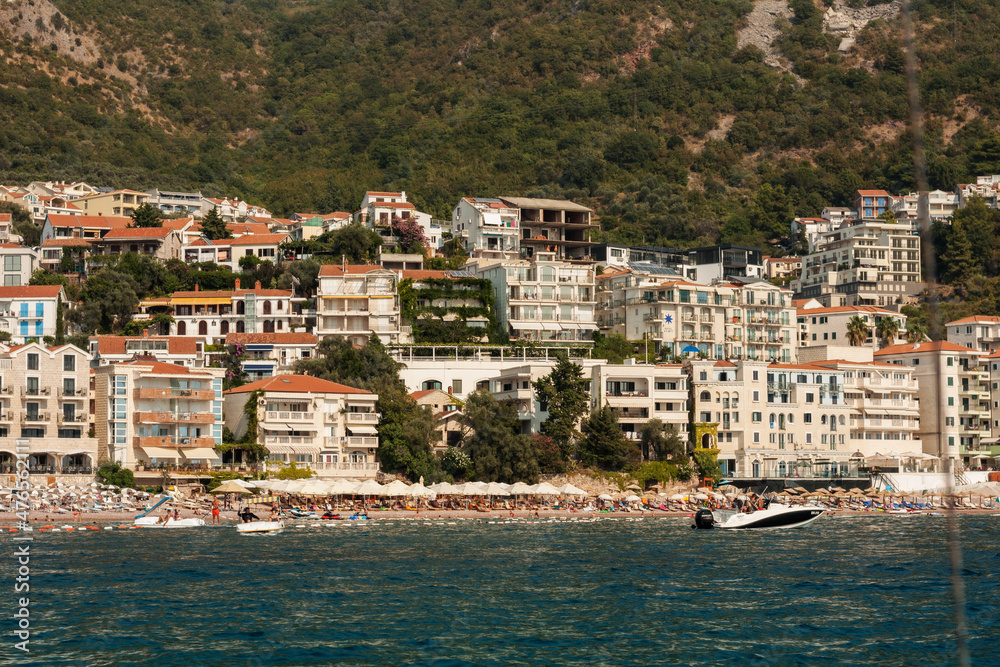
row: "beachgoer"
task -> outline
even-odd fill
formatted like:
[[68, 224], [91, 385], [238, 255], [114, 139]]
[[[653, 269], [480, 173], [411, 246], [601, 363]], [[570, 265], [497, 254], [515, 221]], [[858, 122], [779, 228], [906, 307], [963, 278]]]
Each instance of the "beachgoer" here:
[[220, 513], [220, 507], [221, 503], [218, 497], [215, 497], [213, 501], [212, 508], [212, 525], [221, 524]]

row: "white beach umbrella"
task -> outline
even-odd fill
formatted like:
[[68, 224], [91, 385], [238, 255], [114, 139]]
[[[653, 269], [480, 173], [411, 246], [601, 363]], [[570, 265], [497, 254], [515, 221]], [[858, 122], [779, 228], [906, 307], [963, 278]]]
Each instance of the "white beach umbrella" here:
[[601, 500], [607, 501], [614, 500], [612, 496], [606, 493], [598, 495], [598, 499]]
[[457, 487], [455, 493], [459, 495], [472, 496], [476, 496], [487, 495], [482, 487], [479, 486], [474, 483], [466, 483]]
[[568, 483], [558, 488], [561, 495], [576, 496], [585, 496], [589, 495], [588, 492], [575, 486]]
[[434, 497], [436, 493], [418, 482], [410, 485], [406, 495], [409, 497]]
[[381, 493], [383, 486], [371, 478], [360, 484], [354, 491], [355, 495], [370, 496], [377, 496]]
[[316, 479], [318, 480], [306, 480], [299, 491], [302, 495], [319, 496], [327, 495], [327, 483]]
[[345, 495], [354, 494], [359, 485], [357, 482], [345, 479], [341, 479], [339, 480], [335, 480], [329, 487], [327, 492], [331, 495]]
[[624, 501], [631, 503], [635, 502], [639, 502], [641, 499], [640, 497], [633, 494], [625, 497]]
[[487, 485], [483, 488], [485, 495], [492, 496], [509, 496], [510, 494], [501, 484], [493, 482]]
[[535, 486], [533, 492], [535, 495], [546, 496], [551, 496], [560, 495], [560, 490], [550, 484], [544, 482]]
[[394, 480], [383, 487], [380, 492], [380, 496], [391, 497], [404, 496], [408, 495], [411, 486], [399, 480]]
[[533, 493], [533, 486], [526, 484], [522, 482], [516, 482], [508, 489], [509, 495], [527, 495]]
[[446, 482], [441, 482], [433, 485], [427, 488], [439, 495], [456, 495], [460, 493], [458, 486], [450, 484]]

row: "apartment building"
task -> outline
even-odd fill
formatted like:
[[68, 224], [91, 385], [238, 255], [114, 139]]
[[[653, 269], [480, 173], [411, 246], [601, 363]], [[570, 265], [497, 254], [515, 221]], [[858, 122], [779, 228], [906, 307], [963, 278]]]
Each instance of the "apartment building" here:
[[97, 335], [89, 337], [89, 344], [92, 368], [141, 359], [155, 360], [164, 363], [192, 368], [199, 368], [205, 366], [204, 351], [204, 342], [196, 338], [181, 336], [165, 336], [149, 335], [148, 329], [140, 336]]
[[894, 197], [884, 190], [858, 190], [855, 194], [853, 205], [855, 210], [860, 218], [869, 219], [877, 218], [887, 212], [891, 212], [894, 202]]
[[430, 409], [435, 421], [437, 437], [431, 446], [434, 450], [442, 453], [450, 447], [454, 447], [460, 444], [465, 432], [465, 427], [461, 422], [463, 404], [455, 397], [440, 389], [430, 389], [409, 393], [410, 397], [419, 405]]
[[130, 217], [139, 206], [149, 202], [149, 197], [147, 193], [124, 189], [105, 192], [99, 192], [85, 195], [74, 200], [75, 206], [83, 211], [83, 215], [96, 216], [115, 216]]
[[123, 229], [128, 227], [132, 221], [129, 217], [97, 215], [61, 215], [52, 214], [46, 215], [42, 224], [41, 238], [42, 242], [52, 239], [58, 239], [79, 238], [89, 240], [99, 239], [113, 229]]
[[823, 233], [831, 231], [842, 224], [843, 220], [831, 220], [824, 217], [795, 217], [790, 226], [791, 238], [800, 240], [806, 243], [808, 252], [814, 252], [816, 242]]
[[0, 243], [0, 260], [3, 270], [2, 274], [4, 286], [13, 286], [28, 285], [33, 272], [39, 265], [37, 252], [31, 248], [12, 243]]
[[593, 332], [598, 329], [595, 318], [595, 278], [593, 265], [538, 259], [534, 261], [520, 260], [506, 260], [478, 265], [476, 274], [492, 283], [498, 326], [514, 340], [560, 343], [591, 344]]
[[[797, 309], [798, 337], [800, 347], [820, 345], [849, 345], [848, 333], [848, 324], [855, 317], [860, 317], [868, 328], [868, 335], [863, 345], [874, 350], [884, 346], [886, 342], [892, 346], [905, 337], [907, 316], [901, 313], [873, 306], [845, 306], [828, 308], [820, 306], [816, 307], [817, 302], [813, 301], [810, 307]], [[876, 334], [877, 328], [883, 319], [894, 319], [899, 331], [892, 341], [882, 341]]]
[[243, 351], [241, 362], [242, 369], [251, 381], [259, 380], [289, 372], [297, 361], [313, 358], [319, 338], [315, 335], [308, 333], [240, 333], [230, 332], [226, 337], [226, 346], [241, 346]]
[[169, 305], [175, 322], [170, 325], [169, 335], [200, 337], [208, 344], [222, 343], [229, 332], [244, 333], [269, 333], [290, 331], [292, 291], [263, 289], [259, 280], [252, 289], [241, 288], [240, 279], [236, 279], [234, 290], [202, 290], [196, 285], [196, 290], [176, 292], [167, 299], [151, 300], [140, 304], [140, 309], [146, 311], [141, 316], [149, 317], [148, 310]]
[[592, 254], [596, 262], [606, 267], [624, 268], [634, 264], [655, 265], [669, 269], [672, 274], [693, 279], [695, 275], [693, 268], [684, 269], [688, 264], [688, 255], [686, 250], [681, 250], [659, 246], [650, 246], [646, 245], [634, 246], [612, 243], [594, 244]]
[[984, 457], [990, 459], [985, 461], [981, 458], [974, 460], [971, 456], [967, 459], [963, 456], [963, 461], [967, 467], [985, 463], [994, 464], [997, 460], [993, 457], [1000, 456], [1000, 408], [1000, 350], [980, 357], [982, 367], [989, 373], [990, 399], [990, 421], [991, 437], [987, 439], [981, 439], [979, 457]]
[[789, 363], [795, 359], [795, 320], [790, 291], [763, 281], [745, 284], [721, 282], [710, 285], [675, 279], [662, 280], [655, 271], [632, 269], [630, 274], [612, 273], [599, 277], [598, 323], [605, 334], [620, 334], [634, 341], [646, 341], [663, 356], [678, 357], [695, 354], [716, 358], [737, 358], [771, 360]]
[[163, 191], [156, 189], [145, 192], [149, 197], [147, 201], [161, 210], [166, 215], [178, 214], [193, 215], [200, 215], [202, 207], [203, 194], [200, 192]]
[[454, 238], [459, 239], [471, 257], [494, 259], [517, 259], [520, 255], [520, 229], [518, 223], [518, 208], [495, 198], [464, 197], [460, 200], [453, 210], [452, 219]]
[[867, 219], [848, 222], [833, 230], [821, 235], [816, 244], [816, 251], [803, 258], [802, 277], [791, 284], [798, 298], [815, 298], [828, 307], [851, 305], [866, 305], [887, 307], [909, 302], [922, 288], [919, 232], [912, 221], [893, 222]]
[[784, 257], [772, 257], [764, 256], [764, 277], [768, 280], [782, 280], [791, 278], [800, 275], [802, 266], [802, 258], [794, 256]]
[[694, 441], [697, 447], [718, 448], [722, 475], [754, 478], [795, 477], [841, 477], [856, 474], [856, 459], [850, 434], [852, 407], [845, 400], [845, 371], [804, 364], [773, 364], [757, 361], [688, 360], [692, 388]]
[[12, 213], [0, 213], [0, 242], [20, 241], [20, 237], [12, 238], [16, 236], [13, 231]]
[[289, 235], [284, 233], [276, 234], [264, 233], [266, 234], [244, 234], [231, 239], [197, 239], [183, 246], [184, 261], [188, 263], [209, 262], [224, 266], [237, 273], [243, 270], [238, 261], [247, 255], [266, 261], [276, 262], [281, 259], [280, 244], [288, 239]]
[[[928, 212], [931, 219], [936, 220], [945, 220], [950, 218], [959, 207], [959, 195], [953, 192], [946, 192], [939, 190], [935, 190], [925, 193], [927, 197]], [[894, 198], [891, 208], [897, 219], [907, 219], [916, 220], [918, 215], [918, 208], [921, 194], [911, 192]]]
[[67, 303], [65, 293], [61, 285], [44, 285], [36, 286], [25, 285], [21, 286], [0, 286], [0, 331], [10, 332], [13, 343], [25, 343], [33, 339], [41, 339], [45, 336], [54, 336], [56, 332], [56, 317], [57, 305], [61, 299], [63, 306]]
[[379, 469], [376, 455], [379, 444], [377, 429], [379, 418], [376, 408], [378, 395], [348, 386], [304, 375], [278, 375], [226, 391], [225, 408], [226, 424], [238, 438], [246, 434], [247, 422], [244, 410], [247, 400], [257, 400], [258, 441], [268, 449], [270, 461], [276, 464], [290, 464], [313, 469], [321, 477], [375, 478]]
[[518, 209], [518, 222], [521, 232], [519, 242], [521, 259], [555, 260], [577, 262], [593, 262], [591, 251], [593, 244], [591, 240], [592, 231], [600, 226], [592, 222], [592, 209], [570, 201], [503, 196], [499, 199], [510, 208]]
[[63, 255], [72, 255], [71, 272], [82, 273], [86, 271], [86, 262], [91, 250], [91, 241], [81, 238], [51, 238], [43, 242], [40, 248], [41, 256], [38, 263], [40, 267], [54, 273], [63, 273]]
[[328, 336], [342, 336], [359, 345], [365, 344], [372, 333], [377, 334], [383, 343], [400, 343], [401, 329], [400, 314], [397, 287], [399, 278], [396, 273], [375, 265], [322, 265], [318, 277], [316, 334], [321, 338]]
[[117, 461], [132, 469], [138, 466], [181, 465], [188, 467], [207, 467], [219, 462], [214, 447], [222, 442], [223, 410], [222, 384], [225, 368], [192, 368], [145, 359], [128, 361], [100, 366], [94, 371], [95, 429], [101, 458]]
[[921, 408], [919, 436], [923, 445], [923, 452], [941, 458], [947, 471], [961, 465], [963, 457], [978, 455], [984, 440], [990, 437], [991, 404], [990, 371], [983, 368], [980, 362], [981, 352], [946, 340], [913, 344], [902, 344], [885, 348], [874, 353], [875, 360], [910, 367], [918, 384], [918, 397]]
[[[689, 380], [682, 364], [638, 364], [630, 360], [623, 364], [596, 364], [591, 371], [591, 411], [607, 406], [614, 410], [618, 418], [620, 427], [625, 437], [635, 442], [640, 441], [642, 427], [651, 420], [657, 419], [676, 428], [680, 437], [686, 442], [689, 438], [688, 427], [690, 419], [689, 408]], [[645, 460], [656, 457], [648, 451], [642, 453]]]
[[71, 345], [46, 348], [36, 342], [4, 349], [0, 356], [0, 464], [5, 467], [14, 465], [16, 441], [27, 441], [29, 449], [28, 469], [35, 474], [91, 474], [99, 459], [97, 441], [87, 433], [90, 414], [89, 385], [89, 354]]
[[225, 222], [236, 222], [244, 218], [266, 219], [271, 218], [271, 213], [263, 207], [250, 204], [237, 198], [216, 198], [202, 197], [200, 204], [200, 214], [196, 214], [196, 217], [203, 217], [214, 209]]
[[110, 229], [101, 238], [95, 238], [90, 241], [91, 255], [114, 256], [131, 252], [146, 255], [164, 262], [173, 259], [181, 259], [183, 240], [181, 233], [167, 227], [127, 228]]
[[946, 326], [946, 335], [950, 342], [986, 353], [1000, 349], [1000, 317], [992, 316], [972, 316], [949, 322]]

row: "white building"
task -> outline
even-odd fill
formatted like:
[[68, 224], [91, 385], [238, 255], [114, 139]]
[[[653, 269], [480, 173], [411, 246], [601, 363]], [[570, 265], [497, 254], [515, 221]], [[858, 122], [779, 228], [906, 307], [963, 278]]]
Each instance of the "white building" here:
[[316, 378], [300, 375], [278, 375], [226, 391], [225, 408], [226, 424], [237, 437], [242, 437], [248, 427], [244, 405], [258, 391], [263, 393], [257, 401], [258, 441], [268, 449], [270, 461], [278, 465], [294, 463], [299, 467], [311, 468], [321, 477], [375, 478], [379, 468], [376, 458], [379, 441], [377, 429], [379, 418], [376, 408], [378, 395], [362, 390]]
[[276, 262], [281, 259], [279, 245], [288, 239], [288, 234], [245, 234], [235, 238], [211, 240], [207, 239], [198, 239], [184, 246], [183, 253], [185, 263], [212, 262], [221, 266], [225, 266], [237, 273], [243, 271], [238, 262], [245, 256], [252, 256], [265, 261]]
[[[638, 442], [641, 438], [641, 429], [649, 420], [658, 419], [665, 424], [674, 426], [683, 441], [687, 442], [689, 437], [688, 428], [690, 419], [689, 406], [689, 380], [683, 366], [679, 364], [638, 364], [630, 360], [624, 364], [599, 364], [592, 367], [591, 411], [608, 405], [615, 411], [622, 431], [628, 439]], [[656, 458], [649, 452], [642, 452], [645, 459]]]
[[320, 338], [328, 336], [342, 336], [362, 346], [374, 332], [383, 343], [400, 343], [401, 330], [400, 313], [397, 291], [398, 275], [379, 266], [361, 265], [323, 265], [318, 276], [316, 333]]
[[148, 330], [144, 330], [142, 336], [95, 335], [90, 337], [89, 342], [93, 368], [140, 359], [147, 359], [190, 368], [199, 368], [204, 366], [204, 342], [196, 338], [183, 336], [150, 336]]
[[222, 343], [230, 332], [245, 333], [290, 332], [292, 291], [263, 289], [258, 280], [253, 289], [241, 289], [240, 280], [236, 279], [234, 290], [200, 290], [197, 285], [194, 291], [175, 292], [168, 301], [156, 300], [141, 303], [139, 307], [148, 311], [150, 307], [166, 305], [171, 308], [175, 322], [170, 325], [169, 335], [199, 337], [209, 344]]
[[155, 189], [146, 192], [149, 196], [148, 203], [158, 208], [166, 215], [180, 214], [189, 215], [201, 215], [203, 202], [203, 196], [201, 192], [163, 191]]
[[986, 353], [1000, 349], [1000, 317], [992, 316], [971, 316], [947, 323], [946, 328], [946, 335], [950, 342]]
[[896, 344], [897, 340], [905, 337], [907, 316], [901, 313], [873, 306], [842, 306], [829, 308], [823, 307], [799, 308], [797, 314], [800, 347], [823, 345], [850, 345], [847, 334], [849, 322], [856, 316], [861, 318], [868, 328], [868, 335], [864, 345], [874, 350], [882, 346], [884, 342], [875, 334], [880, 321], [888, 318], [896, 321], [898, 332], [893, 340], [887, 342], [890, 346]]
[[54, 336], [56, 332], [56, 313], [57, 303], [61, 298], [64, 308], [66, 304], [66, 295], [61, 285], [30, 286], [0, 286], [0, 331], [5, 331], [11, 334], [13, 343], [24, 343], [32, 339], [41, 339], [45, 336]]
[[594, 266], [590, 264], [573, 264], [565, 262], [540, 259], [536, 261], [506, 260], [478, 265], [477, 276], [492, 281], [498, 326], [513, 339], [550, 342], [589, 344], [597, 327], [595, 316]]
[[494, 259], [518, 259], [520, 251], [520, 229], [518, 223], [518, 208], [495, 198], [464, 197], [460, 200], [453, 210], [452, 223], [454, 238], [459, 239], [470, 256]]
[[919, 233], [913, 223], [908, 221], [890, 222], [879, 219], [865, 219], [842, 224], [839, 228], [819, 235], [814, 252], [804, 257], [801, 278], [791, 282], [798, 298], [816, 298], [829, 307], [849, 305], [869, 305], [886, 307], [905, 303], [922, 289]]
[[12, 243], [0, 243], [0, 261], [2, 261], [3, 275], [3, 286], [12, 286], [28, 285], [34, 270], [39, 267], [38, 252], [30, 248]]
[[313, 358], [319, 338], [315, 335], [308, 333], [238, 333], [230, 332], [226, 337], [226, 345], [243, 346], [244, 353], [241, 359], [242, 368], [252, 382], [258, 380], [289, 372], [297, 361]]

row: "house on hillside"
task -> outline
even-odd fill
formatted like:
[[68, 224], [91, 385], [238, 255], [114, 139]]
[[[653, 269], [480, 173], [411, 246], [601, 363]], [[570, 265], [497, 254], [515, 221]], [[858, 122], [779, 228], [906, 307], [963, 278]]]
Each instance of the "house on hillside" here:
[[31, 248], [11, 243], [0, 243], [0, 260], [3, 270], [3, 285], [11, 286], [28, 285], [32, 273], [38, 266], [38, 253]]
[[433, 449], [442, 452], [450, 447], [458, 446], [462, 440], [465, 430], [461, 420], [464, 405], [461, 401], [450, 394], [440, 389], [430, 389], [410, 393], [410, 397], [414, 399], [418, 405], [430, 408], [435, 421], [437, 438], [431, 444]]
[[11, 334], [13, 343], [21, 344], [33, 339], [41, 339], [45, 336], [54, 336], [56, 332], [56, 311], [59, 300], [65, 305], [67, 301], [63, 286], [57, 285], [31, 286], [0, 286], [0, 330]]
[[[41, 268], [54, 273], [84, 273], [91, 248], [91, 241], [83, 238], [65, 237], [61, 238], [51, 238], [43, 242], [40, 248], [41, 254], [39, 264]], [[64, 255], [73, 255], [72, 266], [65, 267], [70, 271], [64, 271], [63, 262]]]
[[85, 215], [110, 216], [119, 216], [130, 217], [136, 209], [143, 204], [148, 203], [150, 197], [147, 193], [129, 190], [115, 190], [108, 192], [103, 192], [87, 195], [74, 200], [74, 204], [81, 209]]
[[122, 228], [109, 230], [103, 237], [91, 240], [92, 251], [91, 256], [115, 256], [131, 252], [146, 255], [165, 262], [171, 259], [180, 259], [182, 255], [182, 239], [180, 233], [167, 227], [148, 227], [144, 228]]
[[201, 238], [183, 247], [184, 261], [188, 263], [201, 262], [213, 262], [221, 266], [226, 266], [236, 273], [242, 271], [239, 262], [243, 257], [252, 256], [265, 261], [276, 262], [281, 259], [279, 246], [288, 238], [288, 234], [247, 234], [236, 238], [211, 240]]
[[41, 238], [42, 242], [56, 238], [81, 238], [90, 240], [102, 237], [111, 230], [127, 228], [132, 222], [131, 218], [116, 216], [90, 215], [78, 215], [80, 216], [51, 214], [46, 216], [42, 225]]

